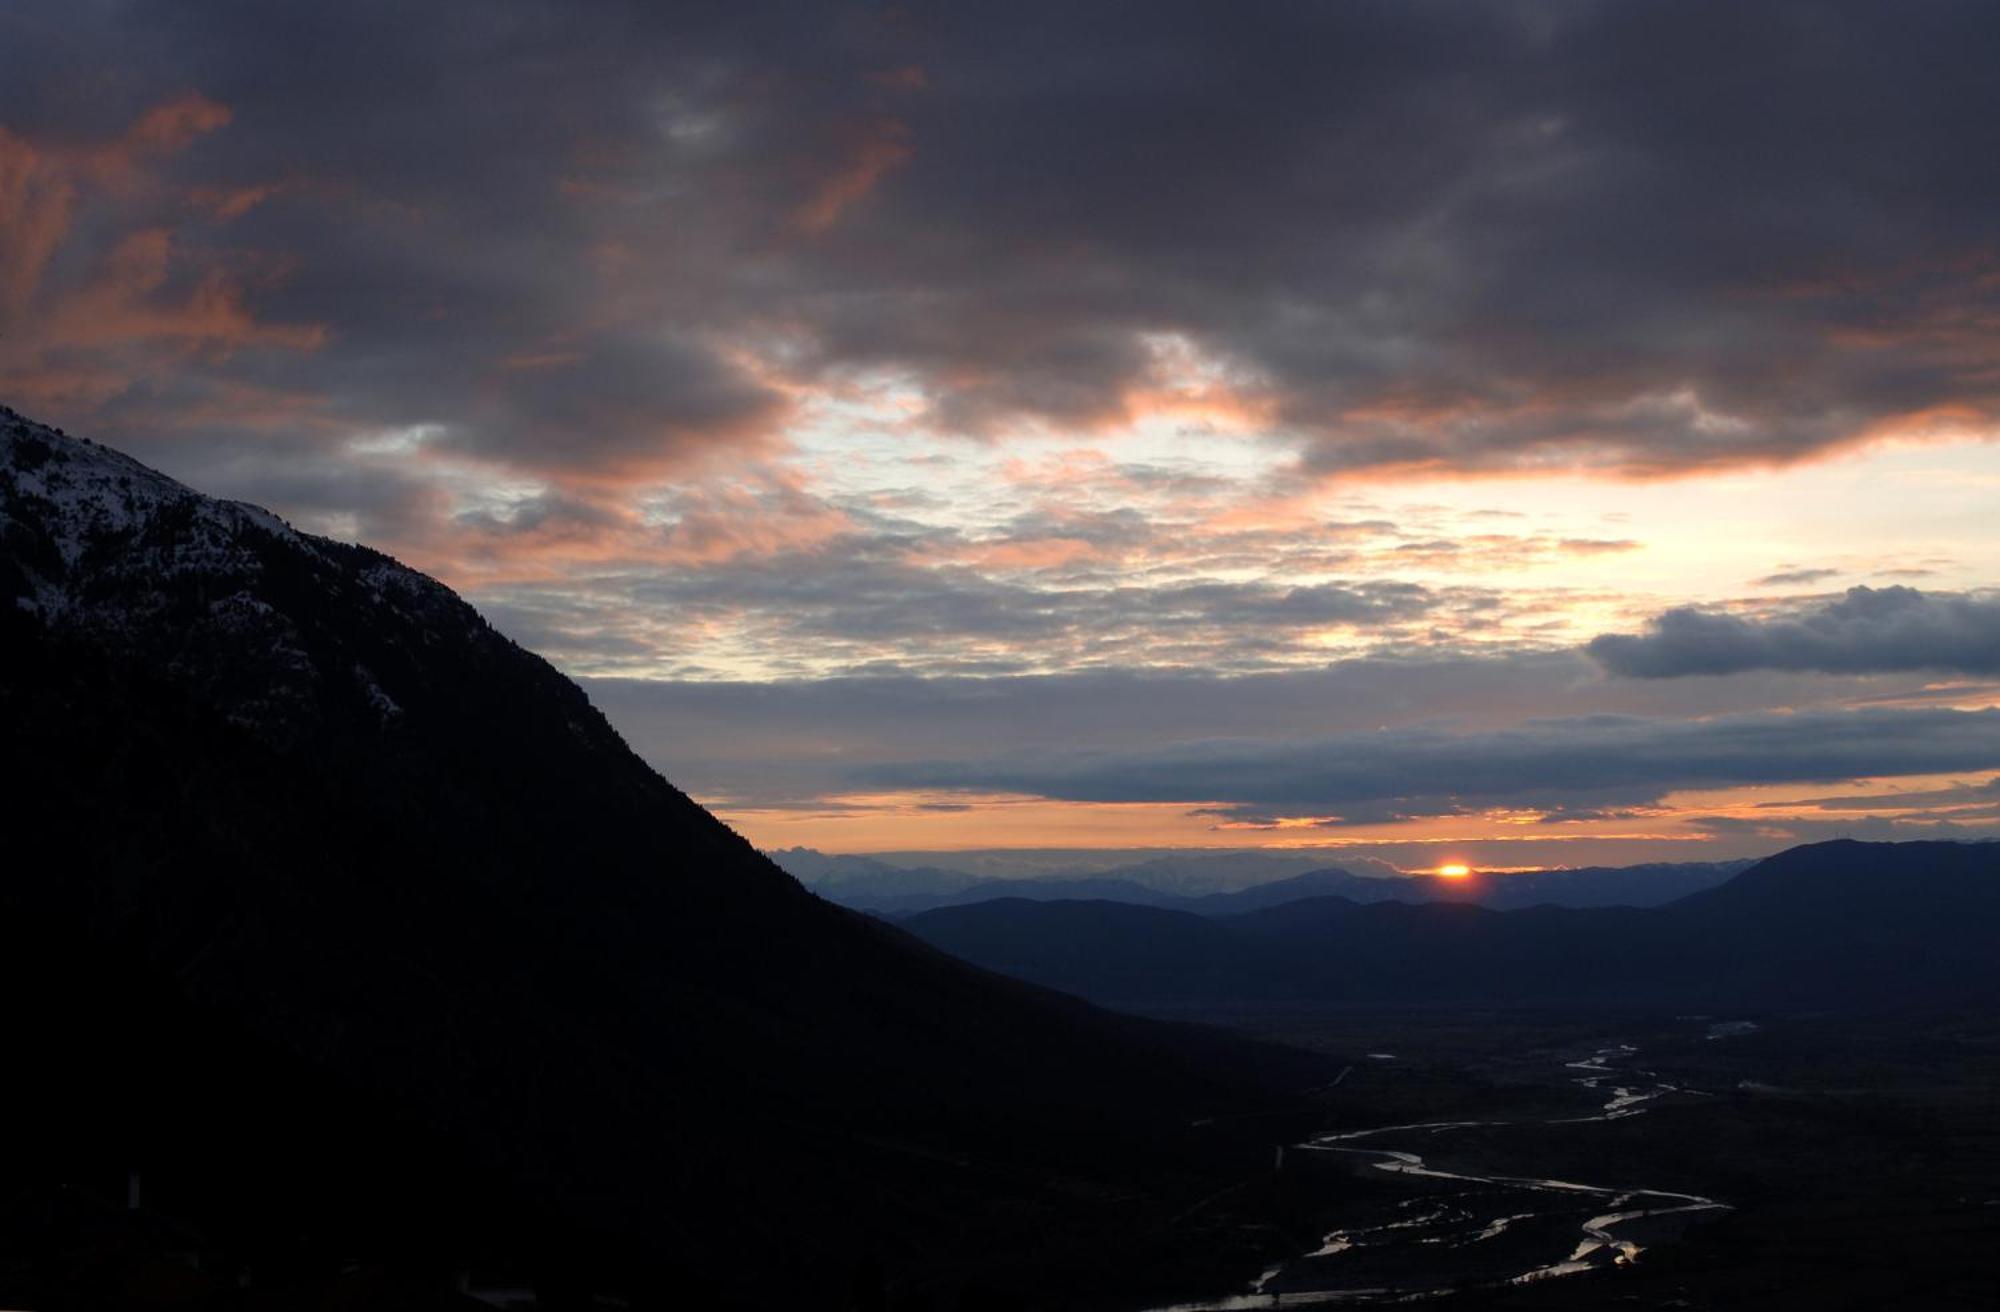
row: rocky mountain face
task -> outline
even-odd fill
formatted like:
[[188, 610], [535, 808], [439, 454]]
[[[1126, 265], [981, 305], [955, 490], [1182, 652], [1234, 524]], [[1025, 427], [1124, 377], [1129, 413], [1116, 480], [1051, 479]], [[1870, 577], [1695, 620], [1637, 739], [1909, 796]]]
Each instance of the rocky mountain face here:
[[613, 1286], [757, 1307], [825, 1289], [859, 1267], [915, 1287], [975, 1283], [1009, 1260], [1002, 1222], [1096, 1197], [1167, 1198], [1180, 1184], [1165, 1167], [1190, 1113], [1265, 1095], [1260, 1080], [1296, 1073], [1272, 1050], [1125, 1019], [964, 966], [888, 927], [814, 897], [637, 759], [573, 683], [495, 631], [446, 587], [374, 551], [300, 533], [262, 509], [205, 497], [125, 457], [0, 410], [0, 747], [8, 773], [7, 872], [0, 882], [0, 968], [13, 1015], [11, 1066], [43, 1127], [33, 1168], [53, 1176], [149, 1157], [194, 1216], [248, 1251], [389, 1247], [422, 1264], [497, 1260], [553, 1287]]

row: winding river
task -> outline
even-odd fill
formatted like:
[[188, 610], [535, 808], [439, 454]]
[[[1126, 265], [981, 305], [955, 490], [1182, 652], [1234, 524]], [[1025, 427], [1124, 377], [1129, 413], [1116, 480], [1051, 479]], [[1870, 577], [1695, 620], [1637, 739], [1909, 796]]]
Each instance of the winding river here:
[[1210, 1301], [1178, 1303], [1153, 1312], [1245, 1312], [1256, 1309], [1411, 1301], [1439, 1296], [1456, 1287], [1540, 1281], [1633, 1261], [1647, 1246], [1671, 1237], [1696, 1214], [1725, 1209], [1728, 1204], [1694, 1194], [1521, 1176], [1479, 1174], [1433, 1168], [1412, 1146], [1458, 1131], [1605, 1122], [1645, 1114], [1655, 1099], [1684, 1091], [1628, 1064], [1636, 1049], [1618, 1044], [1565, 1064], [1566, 1079], [1604, 1099], [1594, 1113], [1536, 1121], [1462, 1120], [1396, 1125], [1317, 1136], [1290, 1151], [1351, 1155], [1360, 1167], [1407, 1178], [1418, 1189], [1352, 1227], [1328, 1232], [1316, 1249], [1269, 1267], [1246, 1292]]

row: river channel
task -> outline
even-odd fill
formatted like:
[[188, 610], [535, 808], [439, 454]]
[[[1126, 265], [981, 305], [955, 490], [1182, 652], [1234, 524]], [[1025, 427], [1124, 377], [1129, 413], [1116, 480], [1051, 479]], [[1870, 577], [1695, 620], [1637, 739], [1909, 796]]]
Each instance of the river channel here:
[[1512, 1127], [1582, 1125], [1644, 1115], [1658, 1099], [1678, 1094], [1697, 1096], [1632, 1065], [1637, 1049], [1615, 1044], [1563, 1063], [1562, 1077], [1602, 1100], [1587, 1114], [1529, 1121], [1461, 1120], [1405, 1124], [1319, 1135], [1290, 1149], [1289, 1153], [1342, 1157], [1351, 1170], [1386, 1173], [1411, 1187], [1407, 1196], [1369, 1208], [1347, 1227], [1326, 1233], [1317, 1248], [1269, 1266], [1247, 1291], [1214, 1300], [1177, 1303], [1154, 1312], [1246, 1312], [1257, 1309], [1426, 1301], [1459, 1288], [1554, 1279], [1636, 1259], [1650, 1246], [1671, 1239], [1694, 1218], [1729, 1206], [1715, 1199], [1669, 1190], [1507, 1174], [1486, 1174], [1464, 1167], [1453, 1153], [1453, 1170], [1431, 1164], [1457, 1135]]

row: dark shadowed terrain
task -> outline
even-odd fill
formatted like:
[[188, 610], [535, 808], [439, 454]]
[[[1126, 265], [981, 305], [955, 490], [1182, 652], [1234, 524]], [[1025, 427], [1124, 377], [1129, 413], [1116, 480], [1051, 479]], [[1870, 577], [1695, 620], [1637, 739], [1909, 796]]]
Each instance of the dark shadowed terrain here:
[[2000, 1203], [1996, 846], [1830, 843], [1795, 849], [1663, 906], [1491, 906], [1325, 896], [1343, 872], [1164, 905], [1012, 898], [931, 909], [895, 926], [813, 896], [642, 764], [569, 681], [495, 632], [445, 588], [372, 551], [303, 535], [256, 508], [204, 498], [121, 456], [0, 413], [0, 707], [10, 856], [0, 894], [11, 1149], [0, 1169], [0, 1302], [40, 1309], [618, 1307], [1077, 1308], [1234, 1307], [1254, 1280], [1297, 1305], [1431, 1295], [1463, 1308], [1985, 1307]]
[[[550, 1307], [608, 1290], [657, 1305], [764, 1306], [841, 1287], [934, 1293], [1044, 1287], [1072, 1240], [1093, 1252], [1145, 1231], [1242, 1168], [1237, 1146], [1187, 1132], [1195, 1116], [1274, 1103], [1320, 1077], [1312, 1057], [1125, 1017], [961, 964], [892, 928], [813, 897], [638, 761], [574, 686], [435, 583], [372, 551], [299, 534], [258, 509], [204, 498], [116, 454], [7, 414], [0, 415], [0, 733], [7, 760], [9, 862], [0, 893], [11, 1117], [32, 1130], [7, 1160], [0, 1204], [22, 1220], [0, 1235], [0, 1292], [45, 1308], [117, 1301], [180, 1245], [203, 1255], [198, 1277], [172, 1272], [197, 1301], [237, 1286], [310, 1300], [361, 1268], [446, 1300], [459, 1277], [535, 1285]], [[181, 1239], [105, 1237], [132, 1170], [143, 1173], [146, 1213]]]
[[[1297, 1141], [1420, 1154], [1426, 1166], [1459, 1178], [1426, 1179], [1381, 1171], [1382, 1156], [1292, 1148], [1265, 1195], [1292, 1240], [1289, 1259], [1266, 1269], [1267, 1289], [1287, 1291], [1287, 1306], [1311, 1305], [1326, 1291], [1352, 1291], [1336, 1301], [1387, 1304], [1412, 1291], [1449, 1291], [1444, 1308], [1548, 1310], [1595, 1309], [1977, 1309], [2000, 1297], [1990, 1254], [2000, 1234], [2000, 1035], [1992, 1009], [1759, 1015], [1756, 1020], [1629, 1011], [1313, 1008], [1234, 1008], [1226, 1017], [1247, 1029], [1352, 1058], [1348, 1075], [1321, 1095], [1321, 1128]], [[1629, 1262], [1600, 1247], [1574, 1275], [1516, 1282], [1583, 1250], [1589, 1218], [1653, 1205], [1669, 1213], [1612, 1226], [1611, 1235], [1641, 1248]], [[1478, 1182], [1494, 1178], [1563, 1180], [1604, 1189], [1587, 1195]], [[1214, 1308], [1247, 1288], [1246, 1282], [1186, 1302]], [[1682, 1199], [1639, 1193], [1663, 1190], [1716, 1204], [1674, 1216]], [[1607, 1118], [1604, 1106], [1636, 1094], [1639, 1100]]]
[[1183, 1300], [1188, 1309], [1392, 1302], [1417, 1295], [1468, 1308], [1978, 1308], [2000, 1296], [1988, 1255], [2000, 1234], [2000, 959], [2000, 846], [1950, 843], [1870, 844], [1839, 841], [1785, 851], [1714, 888], [1657, 908], [1490, 908], [1309, 898], [1219, 918], [1155, 906], [1013, 898], [925, 912], [904, 923], [969, 960], [1152, 1014], [1215, 1022], [1339, 1057], [1343, 1073], [1320, 1094], [1316, 1131], [1293, 1139], [1261, 1202], [1291, 1236], [1291, 1250], [1251, 1281]]

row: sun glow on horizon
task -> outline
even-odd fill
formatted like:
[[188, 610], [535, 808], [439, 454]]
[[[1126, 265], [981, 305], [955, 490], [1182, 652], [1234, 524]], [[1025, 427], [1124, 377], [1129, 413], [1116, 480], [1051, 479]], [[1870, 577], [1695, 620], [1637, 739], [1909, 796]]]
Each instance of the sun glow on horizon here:
[[1470, 866], [1460, 863], [1449, 863], [1438, 866], [1435, 872], [1438, 877], [1451, 880], [1461, 880], [1469, 878], [1472, 872]]

